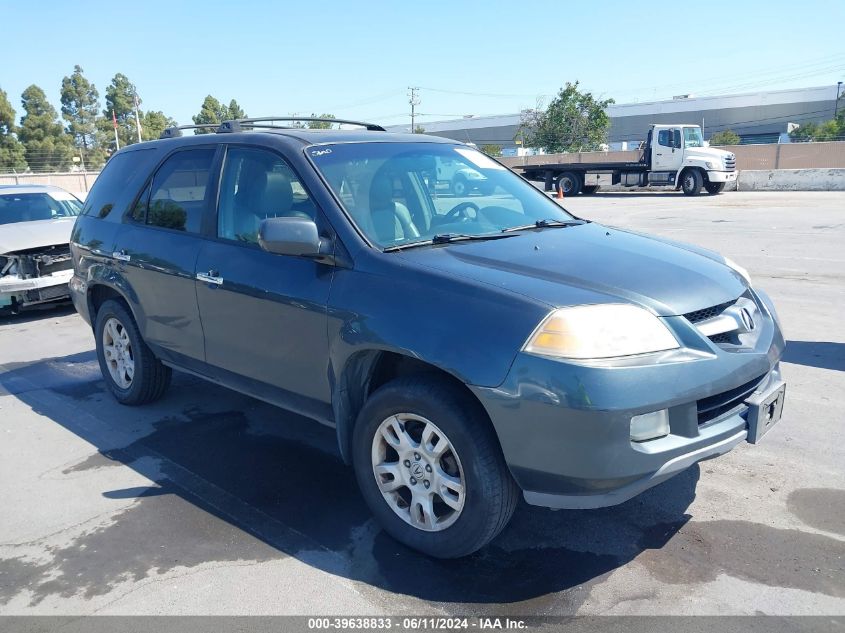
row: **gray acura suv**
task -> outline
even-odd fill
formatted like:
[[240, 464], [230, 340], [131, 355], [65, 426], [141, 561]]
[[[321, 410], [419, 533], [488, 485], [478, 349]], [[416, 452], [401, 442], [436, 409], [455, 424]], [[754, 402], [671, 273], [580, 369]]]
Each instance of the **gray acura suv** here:
[[[376, 125], [340, 122], [347, 129], [315, 130], [286, 127], [284, 118], [227, 121], [212, 134], [182, 136], [180, 129], [167, 130], [161, 140], [128, 146], [112, 156], [90, 192], [70, 239], [75, 273], [69, 285], [77, 311], [92, 325], [104, 380], [119, 403], [138, 406], [163, 396], [175, 368], [292, 410], [334, 428], [341, 455], [352, 466], [364, 499], [386, 531], [403, 543], [437, 557], [459, 557], [481, 548], [507, 525], [521, 492], [527, 503], [554, 508], [590, 508], [618, 504], [699, 461], [725, 453], [742, 441], [757, 442], [781, 417], [785, 388], [778, 366], [785, 345], [774, 306], [743, 269], [716, 253], [578, 219], [507, 168], [472, 148], [447, 139], [387, 133]], [[479, 172], [489, 184], [481, 191], [439, 191], [434, 185], [443, 163]]]

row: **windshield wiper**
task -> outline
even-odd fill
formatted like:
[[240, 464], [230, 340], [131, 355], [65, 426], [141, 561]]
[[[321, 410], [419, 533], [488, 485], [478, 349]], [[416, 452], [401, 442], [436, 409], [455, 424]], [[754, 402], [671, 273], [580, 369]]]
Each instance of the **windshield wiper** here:
[[530, 224], [511, 227], [502, 229], [502, 233], [506, 233], [532, 229], [537, 228], [552, 228], [573, 226], [582, 224], [585, 222], [581, 220], [567, 220], [545, 219], [540, 219]]
[[476, 235], [457, 233], [447, 233], [443, 234], [436, 234], [430, 239], [406, 243], [388, 247], [383, 250], [383, 252], [391, 252], [416, 247], [430, 245], [443, 244], [462, 241], [484, 241], [504, 238], [511, 236], [494, 233], [495, 234], [486, 234]]

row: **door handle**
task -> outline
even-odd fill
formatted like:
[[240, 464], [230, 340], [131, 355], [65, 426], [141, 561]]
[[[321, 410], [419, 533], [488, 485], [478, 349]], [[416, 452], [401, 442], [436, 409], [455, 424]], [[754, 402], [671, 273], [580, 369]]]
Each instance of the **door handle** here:
[[196, 279], [207, 283], [219, 286], [223, 284], [223, 278], [219, 276], [219, 272], [215, 270], [210, 270], [205, 273], [196, 273]]

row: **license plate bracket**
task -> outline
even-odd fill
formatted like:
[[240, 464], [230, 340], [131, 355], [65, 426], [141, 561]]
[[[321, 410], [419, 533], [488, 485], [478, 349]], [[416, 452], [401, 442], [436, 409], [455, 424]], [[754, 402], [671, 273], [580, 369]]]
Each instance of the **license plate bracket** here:
[[779, 382], [763, 392], [753, 394], [745, 401], [749, 408], [747, 415], [748, 429], [747, 442], [754, 444], [759, 443], [762, 438], [781, 418], [785, 396], [786, 384]]

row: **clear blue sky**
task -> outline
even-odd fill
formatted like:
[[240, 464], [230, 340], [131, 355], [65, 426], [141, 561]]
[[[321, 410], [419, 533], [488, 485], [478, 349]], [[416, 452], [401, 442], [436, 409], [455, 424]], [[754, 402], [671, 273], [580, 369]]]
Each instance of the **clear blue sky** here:
[[569, 1], [417, 1], [225, 2], [187, 0], [115, 2], [22, 2], [0, 1], [0, 57], [3, 61], [0, 82], [20, 116], [20, 93], [31, 83], [41, 86], [58, 109], [61, 79], [79, 63], [104, 97], [106, 85], [117, 71], [126, 74], [137, 86], [143, 109], [160, 110], [186, 124], [209, 92], [224, 102], [235, 97], [250, 116], [331, 112], [338, 116], [395, 124], [408, 122], [407, 86], [420, 86], [422, 121], [516, 112], [553, 93], [567, 81], [580, 80], [583, 87], [620, 103], [660, 99], [683, 93], [714, 94], [833, 84], [845, 78], [845, 3], [840, 0], [696, 2]]

